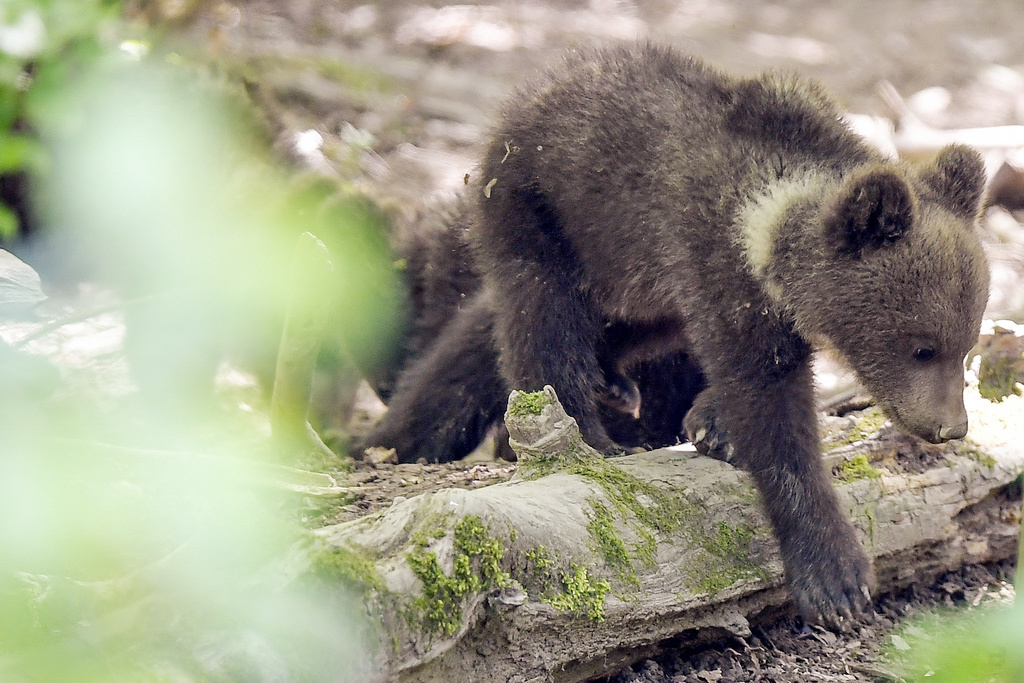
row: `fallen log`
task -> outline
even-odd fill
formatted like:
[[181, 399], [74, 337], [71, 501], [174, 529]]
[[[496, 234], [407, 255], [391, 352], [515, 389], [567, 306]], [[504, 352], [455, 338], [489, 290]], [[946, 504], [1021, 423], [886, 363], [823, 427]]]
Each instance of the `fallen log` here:
[[[367, 612], [377, 620], [381, 680], [584, 681], [654, 654], [670, 639], [674, 647], [750, 632], [750, 621], [789, 605], [777, 547], [749, 476], [734, 467], [678, 447], [605, 460], [583, 443], [575, 424], [548, 389], [545, 394], [513, 394], [506, 418], [521, 467], [512, 481], [475, 490], [447, 489], [398, 502], [376, 515], [319, 530], [328, 554], [338, 554], [348, 566], [362, 566]], [[875, 408], [826, 421], [823, 452], [835, 475], [837, 489], [876, 567], [879, 595], [966, 564], [1014, 557], [1020, 520], [1019, 488], [1014, 485], [1024, 466], [1024, 404], [1018, 395], [993, 404], [972, 389], [967, 391], [972, 433], [963, 441], [934, 446], [896, 432]]]
[[878, 96], [889, 109], [895, 122], [895, 129], [891, 142], [901, 157], [910, 157], [931, 156], [947, 145], [952, 144], [964, 144], [985, 153], [991, 150], [1005, 150], [1024, 147], [1024, 125], [1011, 125], [953, 129], [949, 130], [937, 129], [927, 124], [913, 113], [891, 83], [884, 81], [877, 88]]

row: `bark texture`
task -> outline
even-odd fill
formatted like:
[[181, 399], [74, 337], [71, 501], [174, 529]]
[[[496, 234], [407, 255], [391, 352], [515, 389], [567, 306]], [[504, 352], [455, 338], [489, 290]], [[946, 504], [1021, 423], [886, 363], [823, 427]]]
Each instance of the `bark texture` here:
[[[380, 616], [380, 655], [384, 680], [582, 681], [659, 652], [660, 648], [749, 633], [751, 620], [789, 606], [778, 550], [749, 475], [725, 463], [700, 456], [682, 446], [605, 460], [580, 441], [574, 421], [563, 412], [551, 390], [524, 407], [514, 392], [506, 419], [522, 465], [514, 480], [476, 490], [447, 489], [400, 501], [384, 512], [319, 531], [331, 549], [372, 560], [377, 588], [367, 592], [368, 613]], [[824, 456], [832, 466], [839, 495], [875, 565], [881, 594], [963, 565], [1011, 557], [1016, 553], [1021, 504], [1014, 483], [1024, 467], [1024, 405], [1016, 395], [994, 404], [968, 389], [971, 433], [966, 440], [934, 446], [899, 433], [871, 410], [825, 421]]]

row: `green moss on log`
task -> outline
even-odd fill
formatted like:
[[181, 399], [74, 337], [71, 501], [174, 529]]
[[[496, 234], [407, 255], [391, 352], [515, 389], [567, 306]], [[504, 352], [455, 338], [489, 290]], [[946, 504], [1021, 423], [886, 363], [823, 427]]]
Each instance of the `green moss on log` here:
[[516, 399], [508, 409], [509, 414], [520, 417], [532, 415], [540, 415], [544, 407], [551, 404], [551, 399], [542, 391], [528, 393], [524, 392], [519, 393]]
[[448, 636], [457, 632], [462, 623], [462, 604], [465, 598], [491, 588], [507, 586], [512, 583], [511, 576], [500, 567], [506, 551], [501, 541], [491, 536], [488, 529], [476, 515], [466, 515], [456, 525], [453, 531], [453, 566], [451, 575], [447, 575], [441, 567], [436, 553], [428, 550], [428, 541], [425, 535], [420, 535], [406, 554], [407, 563], [423, 587], [420, 595], [413, 601], [409, 615], [410, 622], [430, 632], [438, 632]]
[[849, 460], [839, 464], [836, 471], [838, 478], [847, 482], [863, 479], [876, 479], [881, 477], [881, 473], [878, 469], [871, 465], [867, 455], [862, 453], [855, 456]]
[[609, 582], [603, 579], [595, 581], [585, 566], [572, 564], [569, 572], [562, 577], [562, 582], [565, 588], [564, 592], [546, 599], [551, 605], [560, 610], [572, 612], [599, 622], [604, 620], [604, 599], [611, 589]]

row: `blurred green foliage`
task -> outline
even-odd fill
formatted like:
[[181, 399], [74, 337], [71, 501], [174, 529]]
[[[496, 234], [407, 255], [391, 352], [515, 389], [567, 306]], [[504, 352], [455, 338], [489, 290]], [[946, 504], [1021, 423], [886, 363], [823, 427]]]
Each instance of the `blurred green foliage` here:
[[[0, 180], [5, 179], [10, 185], [12, 175], [42, 173], [47, 167], [47, 155], [37, 136], [38, 124], [47, 122], [55, 113], [52, 101], [62, 87], [73, 81], [76, 74], [119, 40], [118, 22], [122, 3], [117, 0], [5, 0], [0, 6]], [[24, 227], [19, 225], [18, 207], [0, 203], [0, 239], [11, 239]]]
[[206, 455], [122, 448], [97, 442], [81, 434], [65, 441], [39, 436], [6, 443], [0, 483], [3, 555], [0, 568], [0, 678], [5, 681], [282, 681], [356, 681], [367, 674], [370, 644], [360, 620], [359, 609], [342, 584], [317, 583], [298, 576], [287, 560], [300, 557], [301, 533], [289, 523], [289, 501], [268, 482], [257, 482], [245, 461], [222, 458], [226, 447], [207, 445]]
[[993, 608], [982, 610], [948, 612], [923, 618], [904, 631], [902, 645], [904, 652], [891, 651], [890, 658], [905, 662], [900, 673], [907, 681], [921, 680], [933, 683], [1016, 683], [1024, 680], [1024, 651], [1022, 637], [1024, 633], [1024, 609], [1019, 603], [1011, 608]]
[[[297, 236], [308, 229], [328, 244], [337, 277], [329, 294], [336, 302], [330, 344], [359, 364], [385, 353], [394, 321], [397, 281], [387, 248], [386, 225], [372, 201], [324, 179], [298, 180], [274, 162], [244, 103], [228, 85], [210, 82], [159, 57], [142, 57], [120, 49], [119, 3], [87, 0], [0, 3], [0, 172], [34, 172], [34, 209], [47, 232], [60, 235], [66, 259], [81, 259], [125, 301], [126, 348], [139, 391], [113, 407], [65, 386], [52, 398], [28, 397], [3, 386], [0, 403], [0, 681], [371, 681], [374, 625], [343, 581], [321, 579], [307, 569], [316, 544], [299, 523], [301, 498], [279, 482], [275, 451], [259, 429], [240, 429], [213, 397], [213, 371], [226, 353], [250, 351], [272, 365], [287, 295], [290, 259]], [[13, 26], [27, 32], [21, 44], [9, 43], [3, 31]], [[0, 220], [9, 236], [13, 213], [5, 208]]]

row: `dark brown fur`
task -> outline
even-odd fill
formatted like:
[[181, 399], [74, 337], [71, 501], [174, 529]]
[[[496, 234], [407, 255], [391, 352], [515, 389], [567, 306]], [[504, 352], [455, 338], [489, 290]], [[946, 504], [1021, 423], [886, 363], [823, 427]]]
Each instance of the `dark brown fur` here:
[[[948, 148], [931, 167], [918, 171], [885, 161], [840, 122], [836, 108], [819, 89], [796, 79], [769, 76], [737, 81], [665, 48], [643, 47], [579, 53], [510, 102], [484, 159], [479, 178], [481, 217], [474, 244], [494, 314], [493, 329], [502, 374], [509, 388], [534, 391], [551, 384], [591, 445], [610, 454], [621, 451], [601, 420], [604, 330], [609, 323], [649, 333], [651, 358], [684, 351], [697, 361], [709, 384], [686, 420], [688, 431], [705, 451], [711, 440], [728, 444], [754, 477], [778, 537], [789, 583], [803, 615], [834, 622], [864, 607], [873, 580], [870, 564], [839, 505], [820, 458], [810, 362], [811, 340], [825, 339], [848, 357], [866, 385], [899, 425], [932, 441], [964, 435], [963, 358], [977, 334], [987, 292], [987, 266], [972, 228], [984, 179], [979, 156], [963, 147]], [[777, 220], [771, 220], [771, 248], [759, 256], [743, 250], [745, 230], [775, 209], [756, 198], [807, 177], [815, 189], [787, 195]]]
[[[489, 299], [481, 296], [481, 282], [471, 258], [468, 236], [473, 226], [473, 206], [461, 197], [455, 205], [430, 213], [409, 227], [396, 249], [404, 261], [409, 316], [401, 349], [385, 376], [374, 383], [379, 394], [388, 401], [388, 412], [361, 445], [395, 448], [401, 462], [448, 461], [464, 457], [478, 445], [489, 432], [495, 431], [503, 457], [511, 457], [502, 423], [509, 390], [498, 368], [498, 358], [493, 342], [493, 313]], [[683, 353], [653, 356], [650, 330], [638, 331], [623, 325], [609, 325], [603, 330], [599, 355], [603, 366], [600, 419], [622, 446], [653, 448], [677, 443], [682, 436], [682, 421], [693, 400], [704, 386], [699, 367]]]

